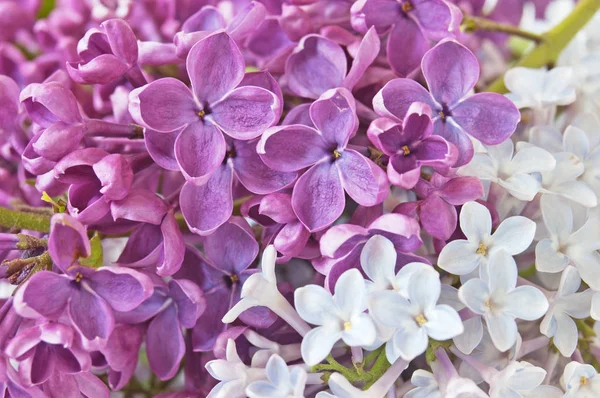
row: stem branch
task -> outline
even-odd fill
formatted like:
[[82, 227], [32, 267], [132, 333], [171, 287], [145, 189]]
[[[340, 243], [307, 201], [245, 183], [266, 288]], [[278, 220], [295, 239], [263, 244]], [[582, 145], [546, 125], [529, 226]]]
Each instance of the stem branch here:
[[515, 26], [508, 24], [501, 23], [488, 19], [470, 15], [464, 17], [462, 24], [463, 28], [466, 32], [485, 31], [500, 32], [519, 37], [539, 43], [545, 39], [542, 35], [527, 31], [522, 30]]

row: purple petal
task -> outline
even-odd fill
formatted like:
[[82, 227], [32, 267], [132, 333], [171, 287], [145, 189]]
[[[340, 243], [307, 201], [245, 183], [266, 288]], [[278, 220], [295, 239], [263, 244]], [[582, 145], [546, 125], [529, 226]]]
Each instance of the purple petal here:
[[217, 32], [203, 39], [194, 45], [188, 54], [186, 65], [192, 85], [192, 90], [196, 98], [205, 106], [213, 103], [221, 99], [241, 82], [244, 76], [245, 64], [243, 56], [234, 41], [224, 32]]
[[244, 219], [238, 217], [234, 217], [219, 227], [215, 232], [207, 237], [204, 242], [204, 250], [207, 258], [215, 267], [228, 274], [238, 274], [242, 271], [250, 266], [258, 254], [259, 246], [255, 239], [253, 232]]
[[[452, 106], [469, 93], [476, 83], [479, 78], [479, 62], [472, 52], [462, 45], [455, 41], [448, 40], [438, 44], [424, 55], [422, 63], [422, 69], [432, 96], [439, 102], [448, 106]], [[453, 60], [449, 64], [448, 60]]]
[[19, 100], [20, 88], [14, 80], [7, 76], [1, 75], [0, 78], [0, 126], [5, 129], [14, 127], [16, 123], [16, 117], [19, 112]]
[[497, 145], [509, 138], [515, 130], [517, 125], [520, 120], [520, 113], [512, 101], [502, 95], [495, 93], [478, 93], [467, 98], [459, 103], [456, 107], [451, 110], [452, 117], [463, 130], [487, 145]]
[[172, 378], [178, 371], [180, 362], [183, 357], [185, 350], [185, 345], [179, 323], [177, 317], [177, 311], [174, 305], [170, 305], [157, 316], [153, 319], [148, 328], [146, 340], [148, 360], [152, 371], [162, 380], [166, 380]]
[[252, 1], [245, 7], [238, 12], [233, 20], [229, 24], [227, 30], [233, 40], [239, 42], [249, 36], [265, 18], [267, 11], [264, 5], [256, 1]]
[[168, 170], [175, 171], [179, 171], [179, 166], [176, 159], [174, 148], [176, 139], [181, 131], [176, 131], [169, 133], [162, 133], [147, 129], [144, 134], [144, 140], [148, 153], [157, 164], [161, 167]]
[[416, 102], [421, 102], [427, 104], [433, 109], [437, 109], [433, 100], [427, 90], [415, 81], [410, 79], [400, 78], [390, 81], [379, 91], [373, 100], [373, 106], [375, 111], [381, 116], [386, 116], [400, 120], [404, 119], [411, 105]]
[[71, 186], [68, 192], [68, 205], [69, 213], [83, 224], [90, 224], [98, 221], [110, 211], [110, 205], [102, 196], [99, 192], [99, 184], [96, 180], [89, 183], [78, 185], [71, 185]]
[[474, 151], [473, 145], [471, 140], [461, 127], [456, 124], [452, 118], [446, 118], [445, 122], [440, 119], [436, 120], [434, 124], [434, 133], [443, 137], [447, 141], [457, 147], [458, 151], [458, 158], [453, 166], [458, 167], [467, 163], [472, 159]]
[[330, 148], [319, 133], [312, 128], [300, 125], [292, 125], [269, 128], [262, 136], [257, 146], [257, 151], [261, 158], [267, 166], [273, 169], [286, 172], [297, 171], [312, 165], [322, 159], [331, 156]]
[[462, 19], [462, 14], [459, 8], [452, 3], [442, 0], [414, 0], [414, 8], [411, 13], [424, 31], [432, 40], [440, 40], [450, 36], [453, 31], [457, 30]]
[[155, 265], [158, 260], [159, 254], [162, 249], [161, 245], [163, 237], [160, 228], [151, 224], [142, 224], [132, 232], [122, 253], [117, 261], [118, 264], [133, 267], [142, 267]]
[[311, 104], [305, 103], [307, 104], [301, 104], [294, 107], [288, 112], [284, 119], [282, 123], [283, 126], [297, 124], [315, 128], [310, 116], [309, 110]]
[[448, 203], [436, 195], [431, 195], [422, 202], [419, 208], [419, 219], [425, 230], [436, 239], [445, 240], [449, 239], [456, 228], [457, 224], [457, 215], [455, 207]]
[[190, 182], [186, 182], [182, 189], [180, 196], [180, 204], [182, 213], [191, 231], [200, 235], [208, 235], [229, 219], [233, 210], [232, 185], [233, 181], [233, 172], [229, 166], [223, 165], [213, 173], [207, 182], [200, 186], [196, 186]]
[[401, 214], [389, 213], [380, 217], [369, 225], [368, 230], [370, 235], [376, 234], [380, 234], [386, 237], [392, 241], [397, 251], [406, 252], [415, 252], [422, 244], [419, 234], [420, 230], [418, 222], [413, 218]]
[[211, 107], [210, 120], [220, 127], [224, 132], [235, 139], [248, 140], [256, 137], [263, 133], [267, 128], [277, 123], [280, 114], [282, 105], [277, 95], [263, 88], [250, 86], [244, 86], [236, 89], [227, 94], [223, 99]]
[[430, 47], [430, 43], [416, 23], [412, 20], [408, 18], [398, 18], [388, 38], [387, 51], [388, 62], [396, 74], [403, 77], [407, 76], [418, 68], [424, 55]]
[[88, 257], [91, 253], [90, 243], [87, 236], [87, 231], [84, 225], [69, 215], [64, 213], [54, 214], [51, 220], [50, 234], [48, 241], [48, 251], [54, 263], [64, 271], [70, 267], [77, 261], [79, 257]]
[[425, 164], [426, 163], [438, 161], [443, 161], [449, 156], [451, 151], [450, 146], [447, 141], [443, 138], [439, 136], [432, 136], [424, 139], [416, 152], [416, 156], [419, 161]]
[[311, 234], [304, 226], [301, 222], [294, 222], [286, 225], [281, 229], [274, 239], [273, 243], [277, 251], [287, 256], [294, 257], [302, 252], [306, 245]]
[[37, 124], [43, 127], [48, 127], [52, 124], [58, 122], [62, 122], [66, 124], [75, 124], [82, 121], [78, 106], [77, 100], [71, 91], [59, 83], [52, 82], [50, 83], [40, 84], [34, 83], [24, 88], [20, 95], [20, 100], [25, 107], [30, 118]]
[[371, 206], [381, 203], [386, 198], [389, 193], [389, 184], [385, 172], [370, 160], [354, 150], [347, 149], [342, 152], [341, 157], [334, 162], [340, 172], [343, 188], [354, 201], [364, 206]]
[[206, 307], [206, 302], [204, 294], [196, 284], [186, 279], [181, 279], [177, 280], [173, 279], [169, 282], [170, 295], [174, 300], [177, 310], [178, 320], [181, 326], [185, 328], [191, 328], [195, 325], [198, 318], [204, 311]]
[[278, 191], [293, 182], [297, 176], [297, 172], [284, 172], [273, 170], [266, 165], [256, 151], [257, 140], [252, 141], [236, 141], [234, 142], [236, 156], [232, 159], [235, 174], [245, 188], [254, 193], [261, 194], [266, 194]]
[[297, 218], [293, 210], [291, 202], [291, 195], [286, 193], [274, 193], [264, 197], [260, 202], [259, 209], [258, 208], [259, 214], [266, 216], [278, 223], [287, 223], [297, 221]]
[[231, 294], [228, 290], [222, 289], [216, 289], [206, 294], [206, 310], [199, 319], [192, 332], [192, 339], [194, 350], [199, 351], [211, 351], [219, 334], [224, 330], [225, 326], [220, 320], [230, 308]]
[[385, 33], [392, 25], [396, 23], [399, 18], [403, 18], [400, 5], [396, 2], [387, 0], [359, 0], [352, 5], [351, 12], [351, 18], [352, 26], [361, 33], [365, 33], [370, 26], [374, 26], [380, 34]]
[[326, 231], [321, 238], [320, 243], [320, 249], [323, 256], [338, 258], [347, 254], [358, 244], [367, 240], [368, 232], [366, 229], [359, 225], [347, 224], [334, 225]]
[[172, 275], [179, 270], [183, 261], [185, 252], [185, 244], [182, 233], [179, 227], [172, 210], [171, 209], [165, 216], [161, 224], [161, 229], [163, 240], [162, 262], [159, 261], [157, 265], [156, 273], [161, 276], [167, 276]]
[[32, 145], [35, 151], [40, 155], [47, 159], [54, 161], [58, 161], [64, 156], [70, 153], [79, 147], [81, 140], [85, 134], [85, 127], [81, 124], [76, 124], [70, 125], [60, 122], [58, 122], [43, 130], [37, 139]]
[[342, 213], [345, 206], [345, 198], [344, 191], [338, 169], [335, 165], [326, 161], [312, 167], [300, 177], [296, 183], [292, 196], [292, 205], [300, 221], [306, 226], [309, 231], [314, 232], [325, 228], [334, 222]]
[[[272, 75], [267, 71], [256, 72], [246, 73], [243, 80], [238, 87], [251, 86], [263, 88], [271, 92], [277, 96], [279, 100], [280, 104], [283, 104], [283, 94], [279, 85]], [[281, 114], [279, 114], [276, 119], [279, 120]], [[282, 111], [282, 107], [279, 107], [280, 112]]]
[[405, 189], [412, 189], [417, 183], [420, 177], [420, 172], [421, 168], [418, 164], [415, 156], [407, 156], [399, 155], [391, 157], [388, 165], [387, 172], [389, 180], [392, 184], [399, 186]]
[[[26, 378], [34, 385], [40, 384], [48, 380], [54, 372], [56, 358], [51, 347], [46, 344], [39, 344], [36, 348], [32, 357], [22, 363], [23, 366], [18, 369], [21, 371], [25, 370]], [[21, 368], [29, 368], [27, 370]]]
[[119, 323], [136, 324], [145, 322], [157, 315], [163, 308], [168, 298], [166, 295], [165, 289], [161, 288], [156, 288], [153, 295], [143, 302], [133, 310], [128, 312], [115, 312], [115, 318]]
[[217, 169], [222, 162], [226, 151], [226, 145], [224, 137], [220, 130], [210, 123], [197, 122], [189, 125], [180, 133], [175, 142], [175, 156], [183, 174], [189, 180], [196, 180], [203, 181], [213, 172]]
[[325, 93], [316, 101], [310, 107], [310, 116], [315, 126], [321, 133], [325, 141], [331, 146], [338, 146], [334, 149], [344, 149], [350, 137], [355, 134], [358, 124], [358, 118], [356, 114], [354, 98], [348, 89], [340, 88], [330, 90]]
[[104, 398], [109, 398], [110, 392], [106, 384], [95, 375], [90, 372], [83, 372], [73, 376], [76, 381], [80, 391], [85, 397]]
[[113, 54], [131, 66], [132, 66], [137, 62], [138, 54], [138, 45], [136, 36], [127, 22], [121, 19], [111, 19], [103, 22], [100, 26], [106, 32], [106, 36]]
[[139, 222], [143, 222], [158, 225], [162, 222], [163, 216], [167, 213], [168, 209], [164, 201], [157, 195], [146, 190], [138, 189], [133, 189], [123, 200], [113, 201], [110, 203], [111, 214], [114, 220], [123, 219]]
[[151, 280], [147, 275], [125, 267], [105, 267], [98, 270], [89, 278], [84, 278], [92, 290], [106, 301], [113, 308], [118, 311], [123, 312], [132, 310], [153, 294], [153, 284]]
[[95, 174], [91, 166], [110, 154], [105, 151], [97, 148], [85, 148], [71, 152], [57, 163], [54, 168], [56, 178], [61, 182], [67, 184], [84, 184], [95, 178]]
[[114, 319], [112, 311], [107, 302], [99, 296], [82, 288], [74, 289], [68, 307], [68, 314], [73, 324], [86, 340], [93, 341], [97, 339], [104, 340], [108, 338], [114, 327]]
[[[17, 312], [23, 316], [35, 318], [35, 313], [51, 319], [56, 319], [63, 313], [68, 301], [74, 290], [70, 279], [66, 276], [47, 271], [41, 271], [34, 274], [25, 285], [18, 290], [14, 301], [14, 305]], [[47, 297], [52, 297], [52, 300], [48, 300]]]
[[198, 106], [194, 101], [191, 91], [185, 84], [178, 80], [173, 78], [162, 78], [142, 87], [136, 89], [131, 92], [129, 96], [129, 109], [132, 116], [138, 123], [151, 129], [161, 132], [170, 132], [178, 129], [189, 123], [199, 121], [198, 110]]
[[201, 9], [186, 19], [182, 26], [182, 31], [186, 33], [201, 31], [206, 31], [210, 32], [225, 28], [226, 24], [222, 15], [218, 10], [218, 9], [212, 6], [203, 6]]
[[355, 57], [350, 70], [344, 80], [342, 86], [350, 90], [353, 88], [360, 79], [366, 70], [373, 62], [379, 54], [380, 48], [380, 40], [373, 26], [365, 35], [361, 42], [357, 53]]
[[484, 189], [479, 179], [475, 177], [458, 177], [450, 180], [443, 185], [439, 192], [440, 197], [453, 205], [462, 205], [469, 201], [473, 201], [483, 196], [484, 194]]
[[102, 351], [103, 354], [111, 368], [117, 370], [122, 370], [126, 368], [131, 361], [137, 360], [138, 352], [142, 342], [145, 327], [138, 325], [119, 324], [115, 327]]
[[125, 157], [119, 154], [111, 154], [101, 159], [100, 161], [93, 165], [93, 169], [97, 177], [100, 181], [102, 185], [100, 191], [108, 200], [121, 200], [128, 194], [133, 182], [133, 172]]
[[113, 54], [103, 54], [93, 58], [89, 62], [83, 63], [67, 63], [66, 68], [69, 75], [74, 81], [80, 84], [109, 84], [123, 75], [131, 68]]
[[346, 57], [341, 46], [334, 42], [324, 37], [315, 34], [304, 36], [288, 59], [286, 65], [286, 75], [288, 79], [289, 88], [298, 95], [303, 97], [316, 99], [327, 90], [340, 86], [346, 74], [347, 64]]

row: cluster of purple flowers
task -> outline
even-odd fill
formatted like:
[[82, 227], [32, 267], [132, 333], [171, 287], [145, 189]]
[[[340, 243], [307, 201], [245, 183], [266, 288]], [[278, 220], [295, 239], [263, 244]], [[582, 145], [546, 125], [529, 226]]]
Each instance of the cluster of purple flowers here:
[[[542, 32], [557, 23], [551, 15], [575, 7], [570, 0], [545, 1], [415, 0], [0, 0], [0, 397], [85, 397], [134, 396], [238, 398], [481, 397], [590, 397], [600, 393], [600, 378], [590, 363], [600, 367], [600, 344], [592, 318], [600, 320], [600, 218], [597, 214], [600, 182], [600, 90], [597, 86], [600, 32], [582, 29], [554, 70], [515, 68], [504, 75], [508, 96], [484, 88], [505, 74], [507, 63], [526, 46], [506, 33], [536, 36], [515, 26], [530, 16]], [[583, 0], [580, 8], [600, 9], [599, 0]]]

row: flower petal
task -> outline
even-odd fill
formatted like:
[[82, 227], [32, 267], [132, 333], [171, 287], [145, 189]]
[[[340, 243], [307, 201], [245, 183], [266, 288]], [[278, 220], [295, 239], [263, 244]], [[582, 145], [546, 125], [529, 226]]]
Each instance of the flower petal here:
[[389, 195], [389, 184], [385, 172], [370, 160], [354, 150], [346, 149], [334, 163], [340, 172], [343, 187], [350, 197], [359, 204], [365, 206], [372, 206], [381, 203]]
[[188, 179], [202, 181], [219, 167], [224, 160], [226, 149], [226, 144], [223, 135], [219, 129], [213, 125], [208, 123], [197, 122], [190, 124], [180, 133], [175, 141], [175, 156], [183, 174]]
[[185, 352], [185, 346], [177, 316], [177, 312], [174, 305], [170, 305], [153, 319], [149, 325], [146, 338], [148, 361], [152, 370], [162, 380], [166, 380], [172, 378], [177, 372], [182, 358]]
[[332, 327], [320, 326], [308, 332], [304, 337], [301, 344], [301, 349], [302, 357], [305, 363], [310, 366], [313, 366], [325, 359], [330, 352], [334, 345], [341, 337], [341, 332], [338, 327]]

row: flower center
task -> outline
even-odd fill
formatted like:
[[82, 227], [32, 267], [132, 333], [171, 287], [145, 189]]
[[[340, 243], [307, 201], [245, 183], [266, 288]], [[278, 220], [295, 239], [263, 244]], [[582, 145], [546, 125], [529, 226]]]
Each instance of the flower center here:
[[401, 3], [402, 11], [405, 13], [407, 13], [413, 10], [414, 8], [413, 4], [409, 1], [405, 1]]
[[77, 272], [75, 276], [75, 282], [81, 282], [82, 278], [83, 280], [83, 275], [79, 272]]
[[586, 385], [588, 380], [585, 376], [581, 376], [580, 379], [580, 385], [582, 386]]
[[420, 314], [415, 317], [415, 321], [416, 321], [419, 327], [421, 327], [428, 322], [427, 318], [422, 314]]
[[333, 150], [333, 155], [334, 159], [337, 159], [341, 157], [341, 153], [336, 149]]
[[476, 253], [481, 255], [486, 256], [487, 254], [488, 247], [482, 243], [480, 243], [476, 251]]
[[345, 331], [350, 331], [352, 329], [352, 325], [350, 321], [345, 321], [347, 322], [344, 322], [343, 326]]
[[229, 276], [230, 279], [233, 284], [235, 284], [235, 283], [239, 282], [239, 277], [235, 274], [233, 274]]
[[197, 114], [201, 120], [202, 119], [205, 117], [206, 113], [207, 112], [203, 109], [199, 111], [198, 110]]
[[403, 151], [404, 156], [408, 156], [411, 152], [408, 146], [406, 145], [405, 145], [401, 148]]
[[237, 155], [236, 149], [233, 147], [227, 151], [226, 154], [226, 158], [232, 158], [232, 159], [236, 157]]
[[442, 111], [441, 111], [438, 113], [442, 121], [445, 121], [446, 117], [445, 113]]

